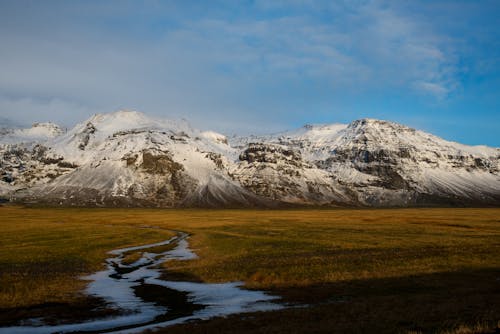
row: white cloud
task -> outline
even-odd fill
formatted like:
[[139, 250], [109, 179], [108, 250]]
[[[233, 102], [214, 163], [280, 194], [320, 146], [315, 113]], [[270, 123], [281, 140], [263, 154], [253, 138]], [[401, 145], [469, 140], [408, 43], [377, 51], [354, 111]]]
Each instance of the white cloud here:
[[318, 21], [306, 14], [300, 16], [271, 18], [259, 20], [203, 20], [189, 23], [166, 39], [174, 38], [172, 44], [177, 44], [179, 33], [182, 37], [182, 45], [195, 45], [204, 50], [204, 59], [210, 64], [220, 64], [231, 70], [230, 74], [248, 77], [254, 76], [262, 78], [281, 76], [298, 80], [310, 79], [330, 82], [334, 88], [350, 88], [354, 85], [359, 88], [369, 89], [384, 86], [403, 90], [411, 90], [415, 81], [432, 82], [437, 81], [450, 92], [456, 84], [455, 58], [449, 48], [448, 41], [434, 33], [430, 27], [377, 2], [369, 2], [344, 13], [345, 7], [331, 13], [332, 22]]
[[[458, 84], [455, 58], [449, 41], [435, 33], [431, 25], [389, 5], [377, 1], [345, 2], [316, 2], [296, 0], [292, 3], [285, 1], [258, 3], [257, 7], [265, 14], [269, 10], [278, 11], [282, 15], [236, 16], [222, 10], [209, 11], [199, 16], [183, 16], [183, 10], [169, 4], [167, 9], [157, 4], [155, 12], [147, 11], [146, 16], [176, 23], [150, 36], [139, 30], [149, 31], [147, 25], [131, 31], [90, 23], [74, 13], [99, 14], [98, 20], [128, 20], [135, 27], [134, 6], [116, 6], [79, 3], [78, 9], [54, 14], [47, 9], [39, 16], [34, 14], [32, 26], [0, 30], [0, 111], [2, 115], [31, 118], [40, 115], [54, 117], [67, 123], [82, 119], [81, 115], [124, 108], [136, 109], [159, 115], [186, 117], [218, 130], [236, 123], [253, 124], [255, 128], [278, 119], [286, 119], [290, 114], [315, 103], [330, 103], [347, 92], [363, 93], [384, 90], [415, 91], [440, 99], [446, 98]], [[295, 5], [297, 10], [288, 10]]]
[[427, 82], [416, 82], [415, 84], [414, 82], [414, 87], [419, 91], [425, 93], [430, 94], [434, 96], [438, 99], [441, 100], [445, 98], [446, 98], [449, 93], [449, 89], [447, 88], [443, 85], [437, 83]]

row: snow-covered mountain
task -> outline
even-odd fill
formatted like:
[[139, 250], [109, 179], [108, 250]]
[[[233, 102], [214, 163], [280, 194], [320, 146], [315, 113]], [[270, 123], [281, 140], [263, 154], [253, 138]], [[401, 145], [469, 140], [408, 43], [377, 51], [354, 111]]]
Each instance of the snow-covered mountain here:
[[481, 146], [468, 146], [444, 140], [433, 135], [390, 122], [368, 119], [357, 120], [349, 124], [307, 125], [297, 130], [273, 135], [228, 138], [215, 132], [193, 129], [187, 122], [155, 119], [138, 112], [120, 111], [115, 113], [95, 115], [66, 132], [51, 123], [35, 124], [31, 129], [3, 130], [0, 134], [0, 196], [11, 201], [60, 205], [117, 206], [156, 206], [160, 207], [199, 206], [213, 207], [302, 205], [403, 206], [430, 205], [500, 205], [500, 149]]

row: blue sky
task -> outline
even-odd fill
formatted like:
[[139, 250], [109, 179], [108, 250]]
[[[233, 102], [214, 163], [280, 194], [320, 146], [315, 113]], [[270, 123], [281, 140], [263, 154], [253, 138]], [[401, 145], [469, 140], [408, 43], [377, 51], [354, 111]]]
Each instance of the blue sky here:
[[22, 123], [51, 120], [69, 126], [93, 114], [125, 108], [169, 118], [185, 118], [198, 128], [216, 130], [227, 134], [274, 132], [298, 127], [306, 123], [345, 123], [363, 117], [391, 120], [434, 133], [447, 139], [470, 144], [500, 145], [500, 1], [333, 1], [283, 0], [229, 1], [0, 1], [0, 118]]

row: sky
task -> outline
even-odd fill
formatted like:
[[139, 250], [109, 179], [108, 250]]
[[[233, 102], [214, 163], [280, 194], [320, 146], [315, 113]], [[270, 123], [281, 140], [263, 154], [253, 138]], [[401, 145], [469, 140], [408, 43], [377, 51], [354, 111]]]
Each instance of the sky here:
[[141, 111], [155, 117], [187, 119], [194, 127], [229, 134], [257, 134], [277, 132], [316, 123], [347, 123], [360, 118], [374, 118], [394, 121], [441, 136], [446, 139], [473, 145], [482, 144], [500, 147], [500, 1], [365, 1], [361, 0], [341, 1], [284, 0], [224, 1], [126, 1], [52, 1], [0, 0], [0, 122], [24, 125], [39, 121], [52, 121], [70, 127], [94, 114], [125, 109]]

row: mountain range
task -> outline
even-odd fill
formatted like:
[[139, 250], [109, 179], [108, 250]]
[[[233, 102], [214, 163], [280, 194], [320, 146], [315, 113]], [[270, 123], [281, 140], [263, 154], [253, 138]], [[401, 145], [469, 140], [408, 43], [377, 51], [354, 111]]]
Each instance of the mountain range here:
[[97, 114], [67, 131], [52, 123], [37, 123], [27, 129], [0, 128], [0, 198], [10, 202], [50, 205], [77, 206], [201, 207], [283, 207], [303, 205], [328, 206], [404, 207], [413, 206], [500, 206], [500, 149], [484, 146], [469, 146], [445, 140], [434, 135], [392, 122], [372, 119], [360, 119], [347, 124], [307, 125], [297, 130], [262, 136], [234, 136], [229, 138], [219, 133], [194, 129], [187, 122], [151, 118], [142, 113], [133, 111], [120, 111], [107, 114]]

